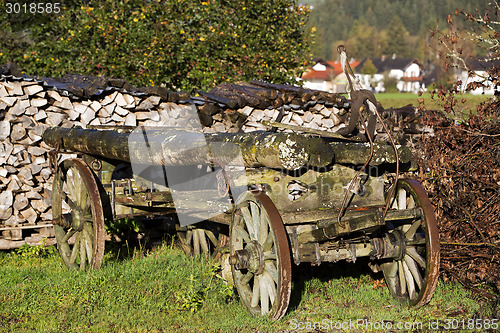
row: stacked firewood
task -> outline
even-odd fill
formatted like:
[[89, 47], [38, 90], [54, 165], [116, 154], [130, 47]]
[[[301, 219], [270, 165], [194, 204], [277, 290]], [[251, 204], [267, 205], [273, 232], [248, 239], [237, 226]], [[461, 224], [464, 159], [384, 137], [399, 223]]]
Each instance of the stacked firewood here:
[[5, 76], [0, 76], [0, 229], [1, 233], [0, 248], [9, 248], [19, 246], [19, 241], [32, 239], [31, 243], [35, 243], [48, 235], [51, 219], [51, 190], [53, 174], [49, 164], [50, 148], [42, 142], [42, 134], [48, 126], [74, 127], [165, 126], [186, 129], [200, 129], [206, 133], [217, 132], [246, 132], [271, 129], [261, 122], [265, 120], [276, 120], [282, 123], [331, 131], [341, 127], [349, 105], [342, 96], [292, 86], [271, 84], [260, 82], [229, 84], [222, 85], [209, 92], [200, 92], [193, 94], [169, 92], [159, 87], [135, 89], [120, 80], [74, 76], [57, 81], [51, 79]]

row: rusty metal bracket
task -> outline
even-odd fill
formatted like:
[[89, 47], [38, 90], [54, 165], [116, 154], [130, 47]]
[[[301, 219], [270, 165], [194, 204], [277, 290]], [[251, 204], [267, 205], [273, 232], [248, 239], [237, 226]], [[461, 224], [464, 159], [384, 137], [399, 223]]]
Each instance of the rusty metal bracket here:
[[95, 171], [100, 171], [102, 168], [102, 161], [98, 159], [93, 159], [91, 163], [90, 162], [91, 168]]

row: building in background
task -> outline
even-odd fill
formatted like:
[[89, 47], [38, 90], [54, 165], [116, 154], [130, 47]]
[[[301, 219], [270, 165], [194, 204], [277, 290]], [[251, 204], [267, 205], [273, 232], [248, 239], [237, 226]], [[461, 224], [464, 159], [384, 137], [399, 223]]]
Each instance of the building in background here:
[[[347, 79], [341, 68], [340, 61], [325, 61], [321, 59], [318, 59], [313, 67], [309, 68], [299, 80], [303, 82], [303, 86], [310, 89], [320, 90], [335, 93], [346, 93]], [[351, 61], [350, 65], [353, 70], [359, 65], [359, 61]]]
[[[397, 90], [401, 92], [409, 92], [418, 93], [418, 91], [427, 89], [423, 83], [423, 65], [417, 58], [398, 58], [395, 54], [391, 57], [369, 58], [364, 59], [357, 67], [357, 76], [359, 77], [361, 85], [366, 89], [369, 89], [375, 92], [385, 92], [386, 90], [385, 83], [391, 80], [395, 83]], [[368, 59], [372, 62], [376, 70], [376, 74], [360, 74], [361, 70]]]
[[[420, 61], [415, 58], [398, 58], [394, 55], [391, 57], [371, 58], [367, 58], [360, 62], [352, 60], [350, 64], [363, 88], [377, 93], [386, 91], [384, 84], [390, 80], [394, 83], [398, 91], [418, 93], [418, 91], [426, 89], [423, 79], [423, 66]], [[299, 80], [303, 82], [303, 86], [307, 88], [326, 91], [334, 93], [347, 93], [346, 89], [348, 82], [346, 77], [341, 68], [339, 61], [325, 61], [321, 59], [315, 61], [315, 65], [308, 69]], [[362, 74], [363, 67], [369, 59], [375, 68], [375, 74]]]
[[462, 88], [464, 89], [470, 84], [476, 82], [483, 82], [487, 87], [480, 86], [478, 85], [476, 89], [470, 90], [470, 93], [476, 95], [484, 94], [487, 95], [499, 94], [500, 90], [500, 87], [490, 81], [486, 80], [489, 76], [487, 71], [493, 67], [500, 67], [500, 59], [476, 58], [470, 58], [465, 61], [469, 69], [470, 70], [462, 69], [458, 70], [456, 75], [456, 79], [462, 81]]

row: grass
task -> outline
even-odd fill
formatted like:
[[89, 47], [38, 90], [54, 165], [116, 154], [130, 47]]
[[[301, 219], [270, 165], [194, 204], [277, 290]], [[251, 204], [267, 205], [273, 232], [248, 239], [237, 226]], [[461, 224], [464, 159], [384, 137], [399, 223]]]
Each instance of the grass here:
[[[400, 322], [409, 325], [421, 322], [424, 329], [431, 322], [439, 320], [441, 325], [451, 319], [492, 318], [496, 310], [487, 304], [477, 300], [470, 292], [453, 283], [439, 283], [434, 297], [428, 305], [418, 309], [410, 308], [393, 300], [384, 286], [380, 275], [374, 275], [366, 268], [366, 262], [327, 264], [316, 267], [303, 265], [293, 268], [294, 280], [290, 307], [285, 317], [277, 322], [270, 322], [265, 319], [250, 317], [231, 288], [227, 287], [217, 275], [218, 264], [201, 258], [187, 257], [176, 247], [164, 245], [155, 250], [145, 252], [131, 250], [132, 255], [122, 260], [116, 260], [114, 252], [107, 252], [105, 262], [99, 271], [81, 273], [65, 270], [57, 254], [39, 255], [21, 255], [13, 253], [0, 253], [0, 332], [240, 332], [282, 332], [303, 328], [302, 332], [313, 331], [314, 325], [330, 328], [360, 319], [366, 320], [366, 324], [383, 322], [395, 325]], [[370, 327], [358, 326], [341, 330], [347, 332], [359, 332], [370, 331]]]
[[[380, 101], [382, 105], [385, 109], [392, 108], [399, 108], [411, 104], [416, 107], [419, 106], [419, 99], [423, 97], [426, 110], [443, 110], [443, 104], [436, 96], [433, 100], [430, 93], [423, 93], [420, 98], [417, 94], [409, 93], [381, 93], [375, 95], [378, 101]], [[494, 96], [488, 95], [479, 95], [464, 94], [455, 96], [459, 104], [455, 108], [457, 112], [468, 112], [468, 110], [476, 111], [474, 107]]]

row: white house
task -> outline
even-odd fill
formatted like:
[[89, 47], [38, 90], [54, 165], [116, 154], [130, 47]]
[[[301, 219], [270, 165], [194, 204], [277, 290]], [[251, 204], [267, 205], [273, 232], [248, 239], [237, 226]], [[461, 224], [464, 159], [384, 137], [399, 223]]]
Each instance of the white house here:
[[[303, 83], [303, 86], [306, 88], [325, 91], [333, 93], [346, 93], [347, 79], [341, 68], [340, 61], [325, 61], [320, 59], [316, 61], [316, 64], [305, 72], [300, 79]], [[351, 61], [350, 66], [354, 69], [359, 63], [359, 61]]]
[[478, 95], [482, 94], [489, 95], [493, 95], [496, 91], [498, 94], [498, 88], [490, 81], [484, 79], [488, 77], [488, 71], [492, 66], [500, 67], [500, 60], [495, 58], [495, 60], [484, 58], [470, 58], [465, 61], [467, 65], [470, 70], [470, 72], [466, 70], [462, 70], [456, 75], [456, 79], [462, 81], [462, 88], [465, 89], [470, 83], [477, 82], [483, 82], [487, 87], [478, 87], [470, 91], [471, 94]]
[[[360, 80], [361, 85], [366, 89], [370, 89], [376, 92], [385, 92], [384, 81], [384, 76], [386, 75], [397, 80], [397, 89], [402, 92], [410, 92], [417, 93], [419, 90], [426, 89], [422, 82], [422, 65], [416, 58], [397, 58], [395, 54], [391, 57], [371, 58], [364, 59], [357, 67], [357, 74], [356, 75]], [[360, 73], [367, 59], [370, 59], [377, 70], [377, 73], [373, 75], [361, 74]]]

